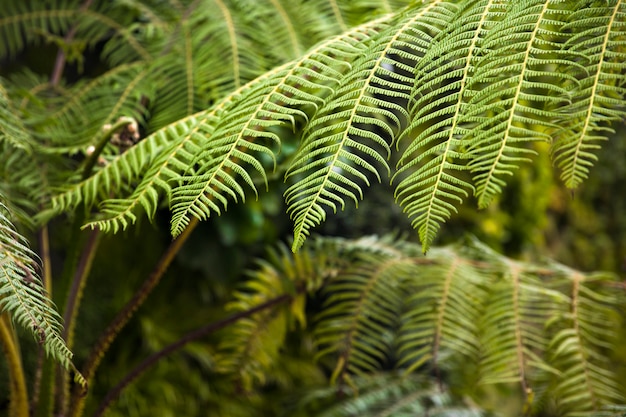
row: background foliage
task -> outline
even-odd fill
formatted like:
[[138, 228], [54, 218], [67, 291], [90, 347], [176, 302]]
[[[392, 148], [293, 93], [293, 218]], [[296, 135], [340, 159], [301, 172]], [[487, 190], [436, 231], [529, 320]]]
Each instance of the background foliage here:
[[[0, 166], [2, 282], [3, 307], [28, 330], [26, 315], [35, 312], [55, 331], [38, 340], [70, 369], [75, 363], [89, 382], [89, 397], [81, 398], [80, 373], [75, 384], [24, 337], [22, 347], [6, 311], [2, 323], [9, 401], [1, 405], [12, 415], [96, 415], [107, 408], [110, 415], [257, 415], [576, 415], [600, 413], [604, 404], [622, 404], [626, 357], [614, 348], [624, 342], [622, 281], [626, 260], [623, 184], [624, 48], [626, 5], [621, 1], [447, 1], [217, 0], [13, 1], [0, 6]], [[293, 249], [301, 247], [314, 226], [321, 235], [342, 235], [346, 239], [314, 238], [295, 255], [276, 241], [288, 241], [292, 226], [294, 221]], [[419, 236], [360, 238], [364, 235], [410, 230], [414, 226]], [[11, 299], [26, 291], [36, 305], [25, 307]], [[63, 316], [65, 328], [42, 294], [45, 288]], [[143, 358], [156, 359], [145, 373], [136, 372]], [[159, 352], [172, 346], [176, 352], [166, 357]], [[464, 235], [470, 231], [488, 246]], [[448, 246], [429, 248], [435, 239]]]

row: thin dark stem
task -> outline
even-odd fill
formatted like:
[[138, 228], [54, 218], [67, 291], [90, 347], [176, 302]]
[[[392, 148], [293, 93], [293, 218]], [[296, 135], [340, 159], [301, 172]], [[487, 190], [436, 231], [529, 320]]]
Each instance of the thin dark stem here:
[[90, 231], [88, 238], [80, 258], [68, 296], [66, 305], [63, 317], [65, 325], [63, 333], [63, 338], [71, 349], [76, 312], [82, 295], [82, 289], [84, 286], [86, 277], [89, 273], [99, 240], [99, 229], [95, 229]]
[[[62, 48], [59, 48], [56, 57], [54, 65], [52, 74], [50, 79], [50, 83], [54, 86], [58, 85], [62, 76], [65, 66], [66, 62], [67, 62], [65, 53]], [[72, 26], [66, 34], [64, 38], [64, 42], [68, 42], [73, 39], [77, 31], [76, 26]], [[93, 0], [87, 0], [80, 6], [79, 10], [81, 12], [86, 10], [90, 7]]]
[[[121, 330], [128, 322], [133, 315], [160, 281], [169, 266], [179, 251], [199, 222], [195, 217], [190, 222], [181, 235], [174, 239], [155, 267], [153, 271], [113, 320], [104, 331], [91, 351], [86, 363], [82, 368], [81, 373], [89, 383], [92, 379], [101, 361], [112, 343]], [[82, 415], [85, 399], [79, 387], [76, 387], [72, 393], [71, 408], [68, 416], [75, 417]]]
[[[48, 225], [43, 225], [39, 230], [38, 236], [42, 269], [42, 273], [41, 277], [43, 286], [49, 299], [52, 299], [52, 277], [51, 268], [50, 247]], [[44, 351], [41, 346], [38, 353], [37, 362], [33, 383], [30, 407], [31, 411], [36, 409], [39, 403], [39, 399], [41, 391], [41, 385], [43, 373], [43, 368], [45, 357]]]
[[161, 359], [182, 348], [188, 343], [206, 336], [216, 331], [235, 323], [241, 319], [249, 317], [258, 312], [278, 305], [286, 302], [292, 299], [294, 295], [288, 294], [283, 294], [247, 310], [230, 316], [193, 331], [184, 336], [180, 339], [148, 357], [128, 373], [125, 378], [109, 391], [95, 413], [93, 417], [101, 417], [113, 401], [118, 398], [121, 392], [153, 365]]

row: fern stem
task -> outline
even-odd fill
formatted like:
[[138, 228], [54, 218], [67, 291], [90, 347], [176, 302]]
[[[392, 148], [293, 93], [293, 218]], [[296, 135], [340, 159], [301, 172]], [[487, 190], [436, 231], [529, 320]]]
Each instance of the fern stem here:
[[99, 241], [100, 234], [99, 230], [95, 229], [90, 232], [79, 262], [69, 294], [63, 316], [65, 325], [63, 336], [69, 348], [71, 348], [74, 334], [76, 313], [82, 297], [84, 286], [94, 258]]
[[43, 371], [45, 360], [45, 352], [41, 346], [38, 351], [37, 358], [37, 363], [33, 383], [32, 393], [30, 403], [30, 410], [36, 410], [38, 406], [40, 401], [41, 391], [41, 387], [43, 375]]
[[[49, 230], [47, 224], [45, 224], [39, 229], [38, 236], [41, 262], [42, 266], [42, 283], [49, 298], [52, 299], [52, 277], [50, 251]], [[37, 362], [33, 384], [30, 406], [30, 410], [36, 410], [39, 403], [45, 358], [43, 347], [39, 347], [39, 351], [37, 357]]]
[[[233, 324], [241, 319], [249, 317], [258, 312], [281, 304], [289, 301], [293, 299], [294, 294], [282, 294], [245, 311], [233, 314], [221, 320], [213, 322], [205, 326], [188, 333], [177, 341], [156, 352], [147, 358], [133, 369], [113, 388], [108, 392], [93, 416], [100, 417], [104, 414], [112, 402], [118, 398], [123, 389], [134, 381], [153, 365], [161, 359], [182, 348], [188, 343], [204, 337], [214, 332]], [[297, 291], [300, 293], [304, 291], [304, 286]]]
[[[179, 251], [199, 222], [198, 218], [193, 218], [183, 232], [175, 239], [174, 239], [161, 258], [150, 275], [144, 282], [104, 331], [91, 351], [88, 359], [81, 371], [86, 380], [90, 383], [101, 361], [111, 345], [121, 330], [147, 298], [152, 291], [160, 281], [169, 266]], [[77, 386], [72, 393], [71, 406], [68, 416], [75, 417], [82, 415], [83, 410], [85, 403], [85, 398]]]
[[0, 343], [2, 346], [7, 360], [10, 384], [10, 398], [9, 417], [29, 417], [28, 401], [28, 397], [21, 357], [15, 336], [7, 313], [3, 313], [0, 317]]
[[42, 282], [47, 294], [51, 298], [52, 296], [52, 277], [51, 266], [50, 253], [49, 230], [47, 225], [43, 225], [39, 231], [39, 236], [40, 254], [42, 265]]
[[[72, 349], [77, 314], [82, 298], [87, 278], [91, 270], [92, 263], [95, 256], [100, 239], [101, 233], [96, 229], [91, 231], [83, 248], [68, 295], [64, 311], [63, 318], [65, 325], [62, 336], [65, 341], [68, 348]], [[66, 372], [59, 372], [57, 376], [57, 405], [60, 415], [64, 415], [69, 407], [69, 397], [70, 381]]]
[[[53, 86], [58, 85], [65, 67], [66, 61], [66, 55], [62, 48], [59, 48], [55, 61], [50, 81]], [[77, 30], [75, 25], [67, 32], [64, 38], [64, 42], [66, 43], [72, 40], [75, 35]], [[80, 6], [79, 11], [83, 11], [87, 10], [90, 6], [93, 0], [87, 0]]]

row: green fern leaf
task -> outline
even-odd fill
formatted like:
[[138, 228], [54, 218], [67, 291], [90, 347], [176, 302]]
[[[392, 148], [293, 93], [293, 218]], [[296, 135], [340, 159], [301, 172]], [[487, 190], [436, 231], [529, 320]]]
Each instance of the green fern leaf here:
[[594, 274], [587, 276], [565, 268], [566, 279], [571, 286], [570, 311], [561, 321], [553, 324], [558, 330], [549, 344], [549, 351], [556, 367], [562, 372], [556, 388], [557, 405], [561, 414], [567, 416], [593, 416], [605, 405], [623, 403], [624, 399], [623, 388], [619, 386], [606, 349], [612, 350], [617, 336], [616, 329], [621, 328], [621, 318], [615, 311], [621, 301], [613, 294], [607, 292], [602, 283], [615, 279], [605, 274]]
[[174, 189], [172, 197], [172, 210], [173, 214], [172, 229], [174, 235], [179, 234], [188, 222], [191, 215], [205, 219], [211, 211], [219, 212], [220, 208], [215, 201], [226, 207], [226, 196], [236, 199], [245, 199], [245, 193], [234, 177], [237, 176], [256, 193], [256, 188], [252, 177], [241, 165], [247, 165], [266, 182], [266, 168], [260, 158], [264, 155], [275, 164], [275, 151], [270, 148], [273, 142], [278, 148], [281, 142], [275, 128], [296, 128], [296, 124], [309, 118], [305, 111], [313, 112], [323, 102], [319, 95], [332, 91], [331, 87], [348, 67], [348, 63], [361, 49], [356, 47], [371, 27], [376, 27], [380, 22], [376, 22], [320, 44], [298, 61], [282, 66], [263, 77], [268, 81], [258, 80], [249, 85], [247, 96], [237, 97], [237, 106], [222, 113], [223, 117], [215, 128], [210, 140], [205, 142], [195, 161], [201, 165], [194, 174], [180, 177], [182, 183]]
[[17, 115], [17, 113], [13, 107], [6, 90], [2, 84], [2, 80], [0, 80], [0, 144], [3, 142], [7, 143], [12, 147], [31, 153], [33, 142], [29, 133], [26, 129], [22, 121]]
[[415, 61], [423, 51], [423, 33], [413, 27], [423, 19], [427, 20], [431, 9], [436, 9], [438, 1], [431, 5], [415, 8], [395, 22], [392, 27], [378, 36], [362, 58], [355, 62], [352, 69], [335, 93], [309, 123], [300, 149], [287, 173], [287, 178], [294, 176], [298, 179], [285, 193], [289, 213], [295, 223], [293, 251], [297, 250], [303, 243], [312, 228], [324, 221], [326, 215], [325, 208], [336, 210], [345, 206], [345, 199], [353, 200], [357, 206], [362, 195], [362, 184], [369, 186], [368, 174], [380, 180], [380, 174], [372, 162], [380, 164], [389, 172], [387, 160], [390, 156], [390, 143], [394, 141], [408, 115], [402, 105], [395, 103], [407, 100], [414, 79], [403, 72], [411, 73], [411, 60]]
[[[82, 204], [87, 208], [106, 198], [113, 193], [117, 193], [127, 189], [129, 184], [139, 178], [143, 179], [138, 188], [149, 179], [169, 191], [167, 183], [163, 181], [158, 181], [160, 172], [153, 173], [154, 168], [150, 169], [158, 154], [166, 154], [168, 159], [159, 166], [164, 172], [169, 172], [167, 161], [170, 162], [189, 154], [184, 144], [176, 144], [172, 146], [172, 139], [167, 133], [176, 138], [182, 133], [171, 127], [169, 131], [163, 130], [152, 135], [131, 148], [126, 152], [116, 158], [89, 178], [69, 187], [61, 193], [52, 198], [50, 211], [42, 213], [43, 218], [65, 211], [72, 210]], [[133, 207], [133, 202], [142, 200], [142, 190], [135, 189], [133, 196], [140, 195], [132, 200], [128, 211], [122, 211], [114, 213], [121, 216], [110, 222], [102, 222], [97, 225], [104, 230], [117, 229], [125, 222], [120, 219], [126, 217]], [[189, 124], [195, 123], [196, 119], [192, 117], [178, 122], [178, 128], [186, 133]]]
[[563, 27], [563, 31], [570, 31], [574, 34], [568, 39], [567, 46], [582, 56], [587, 61], [582, 64], [584, 71], [580, 71], [578, 87], [574, 91], [571, 105], [564, 107], [561, 112], [569, 127], [559, 133], [553, 146], [554, 163], [562, 170], [561, 177], [567, 187], [576, 188], [587, 176], [590, 168], [597, 159], [594, 152], [600, 148], [599, 141], [603, 141], [611, 130], [608, 124], [622, 121], [626, 116], [624, 97], [626, 93], [621, 79], [626, 71], [626, 55], [620, 45], [626, 31], [626, 4], [619, 1], [612, 1], [602, 5], [596, 4], [573, 13], [568, 24]]
[[401, 138], [400, 143], [411, 134], [411, 142], [403, 153], [398, 164], [402, 165], [396, 175], [409, 174], [397, 185], [396, 198], [413, 220], [413, 226], [418, 229], [424, 252], [428, 250], [440, 225], [456, 211], [454, 203], [461, 203], [468, 194], [467, 190], [475, 190], [471, 184], [453, 173], [467, 170], [466, 166], [456, 161], [463, 159], [464, 138], [468, 133], [470, 128], [463, 123], [463, 113], [468, 101], [467, 83], [475, 73], [475, 62], [481, 50], [482, 37], [489, 26], [502, 18], [503, 4], [493, 1], [472, 2], [458, 13], [453, 25], [437, 35], [433, 44], [416, 66], [417, 82], [411, 95], [412, 101], [410, 109], [412, 121]]
[[219, 346], [215, 360], [219, 371], [235, 377], [247, 391], [265, 383], [267, 377], [277, 364], [286, 333], [297, 322], [302, 326], [306, 325], [304, 294], [300, 294], [303, 290], [314, 291], [319, 288], [330, 266], [324, 259], [332, 259], [333, 250], [331, 245], [323, 245], [324, 250], [314, 254], [305, 250], [293, 255], [286, 246], [281, 245], [269, 252], [266, 260], [258, 262], [256, 269], [248, 274], [248, 280], [242, 288], [235, 293], [235, 300], [228, 304], [228, 309], [234, 312], [245, 312], [264, 303], [275, 301], [277, 305], [240, 320], [229, 327]]
[[497, 278], [490, 288], [484, 314], [480, 322], [481, 338], [481, 360], [479, 366], [480, 384], [496, 384], [519, 383], [525, 396], [542, 390], [547, 374], [558, 375], [558, 371], [548, 364], [545, 359], [547, 346], [549, 341], [545, 331], [545, 324], [567, 309], [567, 297], [561, 293], [550, 288], [539, 278], [544, 271], [536, 266], [513, 261], [503, 257], [474, 240], [469, 250], [472, 256], [488, 264], [486, 272]]
[[[4, 2], [0, 17], [0, 33], [3, 40], [0, 58], [14, 56], [28, 45], [40, 43], [43, 39], [41, 33], [48, 33], [59, 34], [66, 31], [77, 14], [77, 1], [57, 1], [53, 8], [47, 9], [44, 4], [13, 1]], [[20, 36], [14, 36], [15, 32]]]
[[[140, 124], [144, 124], [147, 109], [144, 104], [155, 96], [149, 76], [149, 69], [141, 62], [116, 67], [86, 84], [79, 84], [71, 87], [60, 96], [48, 101], [55, 110], [48, 109], [40, 116], [31, 117], [28, 121], [35, 131], [42, 129], [45, 133], [45, 140], [52, 142], [46, 147], [47, 151], [65, 154], [85, 153], [89, 145], [97, 145], [102, 136], [106, 133], [106, 125], [112, 125], [121, 117], [131, 117]], [[107, 154], [113, 152], [111, 146]], [[110, 94], [113, 90], [117, 94]]]
[[[357, 377], [351, 380], [351, 386], [332, 387], [314, 391], [306, 396], [302, 402], [306, 404], [306, 400], [325, 403], [329, 402], [334, 405], [325, 407], [318, 413], [312, 413], [306, 414], [318, 417], [351, 417], [355, 416], [370, 417], [403, 417], [426, 416], [453, 417], [479, 417], [483, 415], [482, 411], [476, 407], [461, 402], [457, 403], [447, 391], [445, 387], [437, 386], [435, 381], [430, 381], [420, 376], [401, 376], [390, 373], [380, 373], [362, 377]], [[337, 397], [342, 399], [337, 403]]]
[[[72, 367], [71, 362], [72, 354], [66, 345], [61, 335], [61, 318], [53, 307], [44, 290], [37, 272], [38, 266], [35, 260], [36, 256], [26, 245], [26, 241], [14, 228], [5, 213], [5, 206], [0, 203], [0, 312], [8, 311], [13, 320], [32, 332], [36, 339], [43, 347], [47, 354], [51, 356], [68, 370]], [[79, 381], [84, 382], [79, 375]]]
[[382, 254], [361, 252], [352, 266], [331, 279], [323, 290], [327, 297], [322, 311], [316, 318], [317, 323], [314, 332], [318, 352], [316, 358], [324, 358], [329, 355], [339, 355], [332, 378], [340, 381], [352, 374], [359, 374], [381, 369], [388, 359], [388, 355], [391, 350], [390, 342], [391, 338], [390, 330], [395, 327], [399, 319], [402, 302], [402, 292], [401, 281], [414, 272], [413, 263], [407, 257], [390, 258]]
[[571, 84], [573, 77], [567, 74], [567, 69], [573, 65], [566, 50], [562, 50], [558, 28], [563, 26], [566, 12], [547, 1], [532, 0], [515, 2], [502, 21], [489, 31], [482, 43], [482, 47], [486, 52], [476, 67], [475, 72], [467, 88], [473, 90], [464, 119], [475, 124], [468, 136], [468, 149], [469, 167], [474, 176], [479, 206], [484, 207], [500, 192], [505, 183], [502, 177], [511, 175], [518, 164], [525, 161], [536, 152], [528, 146], [533, 142], [551, 140], [550, 134], [557, 129], [553, 121], [557, 119], [555, 109], [569, 102], [569, 93], [562, 85]]
[[473, 268], [467, 261], [450, 249], [443, 249], [430, 252], [433, 264], [415, 271], [412, 281], [405, 290], [407, 294], [405, 313], [402, 318], [398, 344], [399, 366], [410, 372], [429, 363], [438, 370], [440, 357], [446, 357], [452, 354], [461, 355], [468, 360], [476, 360], [478, 355], [478, 331], [477, 326], [486, 294], [484, 288], [488, 276]]

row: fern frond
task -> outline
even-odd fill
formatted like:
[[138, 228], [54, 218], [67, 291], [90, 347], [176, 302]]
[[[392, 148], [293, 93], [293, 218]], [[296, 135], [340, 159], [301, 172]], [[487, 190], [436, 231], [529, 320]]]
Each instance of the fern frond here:
[[626, 105], [623, 75], [626, 71], [626, 54], [622, 46], [622, 40], [626, 33], [626, 4], [620, 1], [611, 1], [604, 4], [595, 3], [571, 14], [568, 24], [561, 30], [573, 32], [566, 45], [581, 56], [581, 65], [584, 71], [580, 71], [577, 77], [579, 84], [572, 94], [572, 103], [561, 110], [562, 117], [567, 121], [567, 128], [559, 132], [552, 150], [555, 164], [562, 170], [561, 177], [567, 187], [575, 188], [586, 178], [591, 167], [597, 159], [595, 153], [600, 147], [599, 142], [607, 139], [611, 123], [626, 119]]
[[[279, 356], [288, 328], [288, 316], [287, 311], [282, 305], [256, 313], [253, 317], [241, 319], [228, 333], [219, 347], [219, 355], [216, 359], [217, 367], [219, 372], [234, 376], [245, 390], [250, 390], [255, 386], [264, 384], [266, 376], [271, 370]], [[236, 295], [237, 300], [229, 304], [228, 309], [239, 311], [243, 311], [261, 303], [271, 297], [276, 297], [282, 295], [284, 291], [281, 280], [261, 279], [260, 274], [256, 274], [252, 289], [258, 290], [263, 287], [262, 293], [256, 292], [249, 294], [242, 291]]]
[[30, 134], [27, 130], [10, 100], [7, 92], [3, 85], [2, 80], [0, 80], [0, 143], [4, 142], [15, 148], [23, 150], [30, 153], [32, 150], [33, 141]]
[[71, 366], [72, 355], [61, 336], [61, 317], [51, 305], [43, 287], [37, 272], [39, 268], [36, 261], [36, 255], [27, 247], [26, 240], [17, 232], [8, 218], [4, 205], [0, 202], [0, 310], [9, 312], [13, 320], [31, 332], [49, 355], [69, 370]]
[[473, 268], [469, 262], [450, 249], [442, 248], [431, 253], [433, 265], [424, 266], [414, 272], [413, 278], [404, 291], [409, 295], [405, 301], [405, 311], [403, 315], [398, 340], [398, 366], [404, 368], [409, 372], [429, 364], [438, 370], [440, 358], [456, 354], [474, 362], [477, 358], [479, 349], [477, 324], [481, 315], [486, 293], [484, 288], [489, 276]]
[[287, 174], [287, 178], [296, 175], [297, 181], [285, 193], [289, 213], [295, 224], [293, 249], [297, 250], [303, 243], [311, 228], [323, 222], [326, 215], [325, 208], [336, 210], [345, 206], [345, 199], [353, 200], [356, 205], [362, 196], [362, 184], [369, 186], [368, 175], [381, 179], [378, 170], [371, 162], [381, 165], [389, 172], [387, 160], [390, 156], [390, 144], [402, 128], [403, 123], [408, 117], [402, 102], [407, 100], [414, 79], [404, 73], [411, 72], [411, 64], [423, 53], [424, 35], [418, 28], [423, 19], [427, 21], [433, 10], [437, 10], [438, 1], [429, 5], [416, 8], [393, 23], [392, 27], [377, 37], [362, 58], [355, 62], [352, 69], [342, 81], [342, 85], [313, 118], [304, 133], [303, 142]]
[[370, 36], [368, 32], [381, 23], [375, 22], [319, 45], [298, 61], [280, 67], [266, 75], [269, 82], [256, 81], [250, 85], [248, 94], [239, 98], [236, 105], [224, 113], [210, 139], [203, 144], [202, 152], [196, 158], [202, 163], [193, 175], [180, 177], [183, 184], [174, 190], [172, 198], [172, 209], [173, 215], [172, 230], [175, 236], [186, 226], [190, 215], [205, 219], [210, 211], [220, 211], [214, 200], [226, 207], [225, 194], [235, 199], [246, 199], [243, 189], [235, 179], [235, 174], [256, 193], [256, 188], [251, 176], [241, 165], [246, 164], [266, 181], [266, 169], [261, 158], [262, 154], [275, 164], [275, 151], [270, 148], [273, 142], [277, 147], [281, 144], [276, 128], [290, 128], [295, 130], [297, 124], [310, 118], [307, 113], [315, 111], [323, 101], [318, 95], [331, 91], [331, 87], [348, 67], [349, 63], [360, 50], [363, 37]]
[[481, 331], [484, 335], [481, 339], [480, 384], [496, 384], [519, 383], [525, 396], [542, 390], [546, 372], [558, 376], [558, 371], [548, 364], [544, 356], [549, 341], [545, 331], [545, 323], [560, 313], [566, 305], [566, 296], [549, 288], [532, 271], [529, 266], [507, 260], [502, 260], [498, 271], [493, 271], [498, 277], [490, 290], [490, 296], [486, 304], [485, 313], [481, 321]]
[[45, 150], [60, 153], [84, 153], [89, 145], [96, 145], [105, 133], [106, 125], [111, 125], [121, 117], [131, 117], [140, 124], [144, 124], [147, 110], [145, 104], [155, 95], [149, 75], [149, 70], [142, 62], [125, 65], [120, 65], [85, 84], [79, 84], [70, 88], [63, 95], [49, 101], [51, 105], [58, 105], [54, 111], [49, 110], [40, 117], [33, 117], [27, 121], [36, 128], [43, 129], [45, 137], [41, 139], [52, 143]]
[[[401, 376], [388, 373], [377, 374], [353, 378], [351, 386], [332, 387], [308, 393], [303, 402], [309, 401], [337, 403], [331, 406], [323, 407], [320, 412], [308, 414], [318, 417], [349, 417], [353, 416], [374, 417], [409, 417], [418, 416], [465, 417], [478, 417], [484, 414], [481, 410], [473, 406], [454, 401], [447, 392], [433, 382], [419, 376]], [[349, 396], [338, 403], [333, 398], [342, 397]]]
[[558, 409], [561, 414], [567, 416], [594, 416], [604, 405], [624, 403], [624, 388], [619, 386], [608, 355], [613, 348], [621, 321], [617, 309], [621, 302], [615, 294], [607, 291], [601, 284], [615, 280], [614, 277], [603, 274], [584, 275], [578, 272], [565, 270], [565, 278], [571, 287], [570, 312], [552, 325], [558, 329], [548, 347], [554, 366], [562, 372], [555, 390]]
[[249, 279], [242, 288], [235, 293], [235, 300], [228, 304], [228, 309], [235, 312], [244, 312], [262, 304], [278, 300], [282, 303], [259, 312], [247, 318], [239, 320], [228, 329], [219, 346], [216, 358], [216, 363], [219, 371], [228, 375], [234, 375], [247, 391], [255, 386], [264, 384], [267, 376], [276, 365], [286, 333], [296, 322], [305, 327], [305, 290], [313, 292], [318, 289], [331, 269], [333, 249], [331, 245], [323, 244], [324, 250], [317, 252], [302, 251], [293, 255], [284, 244], [270, 250], [266, 260], [258, 261], [257, 268], [248, 274]]
[[[214, 5], [208, 5], [202, 8], [205, 12], [195, 13], [193, 29], [193, 43], [196, 65], [195, 74], [197, 88], [203, 97], [216, 101], [257, 77], [277, 64], [281, 64], [286, 61], [272, 61], [259, 46], [260, 40], [255, 37], [251, 29], [254, 22], [249, 20], [253, 18], [244, 7], [221, 0], [213, 0]], [[254, 8], [260, 9], [257, 1]], [[218, 10], [219, 14], [212, 11]]]
[[159, 194], [164, 193], [171, 202], [173, 215], [172, 230], [175, 235], [182, 231], [192, 216], [206, 219], [212, 211], [218, 213], [227, 206], [227, 198], [245, 199], [244, 189], [234, 177], [242, 178], [252, 190], [257, 190], [246, 165], [264, 178], [266, 168], [255, 152], [267, 155], [271, 164], [275, 152], [268, 145], [279, 140], [274, 128], [282, 126], [295, 126], [296, 122], [309, 117], [300, 107], [313, 112], [321, 102], [319, 95], [331, 91], [330, 87], [349, 65], [343, 60], [358, 53], [359, 39], [382, 23], [373, 22], [320, 45], [296, 63], [290, 63], [271, 71], [228, 96], [212, 108], [165, 127], [146, 138], [86, 180], [53, 199], [53, 207], [56, 212], [69, 209], [83, 202], [89, 207], [103, 197], [137, 179], [141, 178], [130, 197], [111, 199], [102, 203], [107, 216], [88, 225], [109, 230], [117, 230], [134, 221], [136, 208], [142, 204], [150, 215], [156, 209]]
[[[160, 131], [140, 142], [96, 172], [93, 176], [69, 187], [61, 193], [52, 197], [50, 212], [45, 215], [56, 214], [65, 211], [72, 210], [82, 204], [89, 208], [100, 201], [106, 199], [112, 193], [117, 193], [126, 189], [130, 183], [142, 177], [155, 178], [147, 172], [150, 165], [154, 163], [157, 155], [165, 150], [171, 151], [167, 155], [173, 159], [177, 157], [177, 152], [182, 153], [186, 150], [183, 146], [172, 146], [170, 137], [164, 131]], [[195, 123], [195, 119], [192, 117], [179, 122], [178, 127], [185, 132], [186, 125]], [[170, 129], [169, 135], [176, 137], [181, 134], [174, 129]], [[167, 187], [167, 183], [158, 183], [162, 186]], [[109, 225], [106, 229], [115, 226]]]
[[59, 35], [67, 30], [76, 17], [78, 8], [78, 1], [74, 0], [54, 1], [53, 7], [47, 8], [42, 2], [32, 2], [10, 1], [4, 2], [0, 15], [0, 37], [2, 41], [0, 52], [0, 58], [12, 57], [27, 46], [39, 43], [44, 39], [41, 33], [46, 33]]
[[153, 52], [144, 44], [145, 31], [132, 20], [133, 15], [122, 5], [115, 2], [104, 2], [96, 5], [97, 7], [85, 9], [81, 8], [80, 12], [76, 17], [76, 38], [85, 39], [91, 41], [104, 41], [102, 55], [112, 67], [137, 61], [149, 62], [153, 57]]
[[467, 87], [468, 82], [474, 76], [476, 61], [481, 54], [481, 44], [485, 33], [489, 27], [502, 18], [504, 4], [498, 2], [486, 0], [472, 3], [458, 12], [450, 29], [446, 28], [435, 37], [434, 43], [418, 63], [416, 69], [417, 82], [411, 96], [410, 112], [412, 120], [399, 142], [416, 132], [398, 162], [402, 166], [396, 175], [409, 171], [408, 175], [397, 185], [396, 197], [410, 217], [414, 217], [412, 224], [418, 231], [426, 252], [440, 225], [456, 211], [455, 202], [460, 204], [474, 186], [454, 173], [468, 169], [459, 160], [463, 159], [464, 136], [468, 134], [470, 126], [463, 122], [463, 113], [469, 101]]
[[[0, 57], [13, 56], [29, 45], [35, 45], [45, 42], [51, 42], [64, 49], [69, 60], [75, 60], [81, 65], [82, 54], [85, 48], [102, 41], [106, 41], [105, 52], [113, 50], [125, 58], [110, 61], [114, 65], [133, 60], [138, 58], [147, 59], [151, 56], [132, 33], [132, 16], [127, 13], [125, 9], [112, 2], [98, 2], [91, 8], [84, 8], [78, 0], [56, 0], [49, 2], [26, 2], [6, 0], [0, 13], [0, 33], [2, 34], [3, 44], [0, 50]], [[75, 30], [73, 38], [68, 41], [62, 37], [73, 26]]]
[[486, 52], [482, 57], [467, 88], [473, 90], [464, 119], [475, 124], [468, 136], [468, 149], [469, 167], [474, 176], [479, 207], [485, 207], [506, 185], [502, 177], [512, 175], [514, 169], [536, 152], [528, 146], [533, 142], [550, 141], [552, 132], [558, 128], [553, 123], [557, 119], [555, 109], [569, 102], [570, 96], [564, 85], [570, 84], [574, 78], [566, 72], [573, 65], [566, 50], [562, 49], [559, 30], [564, 24], [567, 13], [556, 4], [542, 0], [516, 1], [507, 12], [505, 18], [488, 32], [481, 46]]
[[401, 282], [414, 272], [412, 261], [407, 257], [389, 258], [381, 254], [361, 252], [351, 266], [330, 280], [323, 290], [326, 299], [321, 313], [317, 316], [314, 334], [318, 351], [316, 358], [321, 359], [331, 355], [337, 359], [332, 379], [341, 381], [351, 374], [360, 374], [380, 370], [389, 359], [388, 354], [392, 351], [391, 332], [397, 325], [402, 304], [402, 291]]

